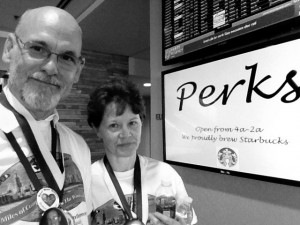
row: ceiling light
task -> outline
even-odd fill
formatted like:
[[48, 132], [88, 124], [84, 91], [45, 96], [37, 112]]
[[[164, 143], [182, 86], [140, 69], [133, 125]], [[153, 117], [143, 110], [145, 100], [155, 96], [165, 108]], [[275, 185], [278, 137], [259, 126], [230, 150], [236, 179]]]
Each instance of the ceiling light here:
[[146, 87], [151, 87], [151, 83], [144, 83], [143, 86]]

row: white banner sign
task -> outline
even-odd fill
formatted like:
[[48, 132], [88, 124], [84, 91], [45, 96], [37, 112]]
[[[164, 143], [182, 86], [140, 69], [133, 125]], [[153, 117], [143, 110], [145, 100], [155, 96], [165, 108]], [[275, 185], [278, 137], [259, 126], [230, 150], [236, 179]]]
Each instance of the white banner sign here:
[[285, 179], [296, 181], [300, 181], [300, 73], [300, 40], [285, 43], [208, 63], [188, 68], [164, 72], [164, 112], [165, 152], [166, 160], [208, 167]]

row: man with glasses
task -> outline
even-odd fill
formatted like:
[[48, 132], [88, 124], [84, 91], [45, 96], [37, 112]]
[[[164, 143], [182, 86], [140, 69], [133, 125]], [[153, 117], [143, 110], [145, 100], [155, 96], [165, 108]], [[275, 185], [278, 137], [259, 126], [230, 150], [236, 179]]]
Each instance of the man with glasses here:
[[[5, 44], [2, 56], [3, 61], [9, 64], [9, 79], [0, 96], [0, 180], [3, 176], [8, 177], [0, 184], [0, 195], [6, 198], [0, 203], [1, 219], [2, 224], [38, 224], [45, 210], [55, 207], [69, 212], [77, 224], [87, 225], [92, 206], [90, 196], [90, 151], [83, 138], [58, 121], [59, 117], [56, 108], [61, 99], [67, 96], [71, 89], [73, 84], [78, 81], [85, 62], [81, 55], [82, 41], [82, 32], [76, 20], [67, 12], [59, 8], [47, 6], [26, 11], [22, 16], [14, 32], [9, 34]], [[18, 182], [14, 179], [16, 173], [18, 177]]]

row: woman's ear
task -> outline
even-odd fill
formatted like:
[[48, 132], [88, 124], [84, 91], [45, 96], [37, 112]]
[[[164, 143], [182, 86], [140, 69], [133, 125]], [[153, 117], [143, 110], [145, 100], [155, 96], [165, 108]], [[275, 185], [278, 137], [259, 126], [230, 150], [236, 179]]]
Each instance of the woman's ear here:
[[11, 33], [10, 33], [7, 38], [5, 42], [3, 50], [2, 57], [3, 62], [8, 63], [12, 62], [11, 61], [12, 55], [11, 57], [12, 53], [12, 50], [14, 46], [14, 41], [15, 39], [13, 34]]
[[94, 126], [92, 126], [92, 128], [97, 135], [98, 132], [98, 128], [97, 128]]
[[99, 128], [97, 128], [94, 126], [93, 125], [93, 129], [96, 134], [101, 141], [102, 139], [102, 137], [99, 131]]

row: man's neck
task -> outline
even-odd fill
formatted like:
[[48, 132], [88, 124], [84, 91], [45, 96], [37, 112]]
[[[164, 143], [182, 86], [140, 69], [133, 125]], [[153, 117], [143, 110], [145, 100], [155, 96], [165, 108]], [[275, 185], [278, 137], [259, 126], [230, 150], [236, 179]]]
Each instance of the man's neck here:
[[23, 100], [19, 100], [18, 98], [18, 100], [28, 111], [33, 117], [34, 119], [38, 121], [43, 120], [47, 118], [54, 113], [54, 109], [48, 110], [45, 111], [45, 110], [34, 109]]
[[40, 120], [44, 120], [49, 117], [49, 116], [53, 114], [53, 111], [49, 112], [41, 111], [31, 111], [30, 109], [26, 108], [31, 114], [34, 118], [35, 120], [40, 121]]

